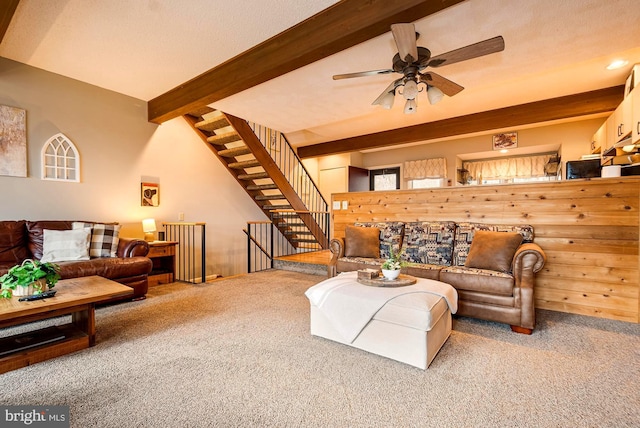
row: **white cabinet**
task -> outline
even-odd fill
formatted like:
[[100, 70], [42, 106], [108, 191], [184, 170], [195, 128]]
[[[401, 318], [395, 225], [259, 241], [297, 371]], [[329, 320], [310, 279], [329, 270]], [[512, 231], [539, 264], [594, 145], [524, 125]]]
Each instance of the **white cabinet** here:
[[593, 136], [592, 139], [591, 149], [591, 153], [600, 153], [608, 148], [607, 143], [607, 121], [605, 121], [596, 132]]
[[612, 115], [607, 120], [607, 146], [610, 147], [616, 144], [627, 135], [631, 133], [632, 123], [632, 97], [630, 93], [616, 109]]
[[632, 98], [631, 104], [632, 102], [632, 142], [636, 144], [640, 144], [640, 83], [631, 93], [628, 97]]

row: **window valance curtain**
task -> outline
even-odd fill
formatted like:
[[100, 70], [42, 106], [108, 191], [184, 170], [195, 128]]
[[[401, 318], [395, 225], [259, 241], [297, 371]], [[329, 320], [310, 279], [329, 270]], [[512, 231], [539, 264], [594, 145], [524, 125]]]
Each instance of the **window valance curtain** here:
[[463, 162], [463, 168], [469, 171], [470, 176], [477, 180], [480, 177], [485, 180], [504, 179], [509, 179], [521, 177], [543, 177], [546, 175], [544, 169], [549, 159], [557, 155], [554, 154], [517, 157], [500, 159], [472, 161]]
[[404, 162], [404, 178], [407, 180], [416, 180], [428, 178], [446, 178], [447, 174], [446, 162], [446, 158], [431, 158], [433, 159], [428, 159]]

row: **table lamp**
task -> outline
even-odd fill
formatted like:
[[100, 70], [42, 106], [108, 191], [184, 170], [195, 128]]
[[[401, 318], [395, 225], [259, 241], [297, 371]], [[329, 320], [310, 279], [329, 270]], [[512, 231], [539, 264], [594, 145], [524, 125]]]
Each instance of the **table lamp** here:
[[145, 234], [145, 238], [143, 238], [147, 241], [155, 241], [156, 224], [154, 219], [152, 218], [147, 218], [149, 219], [144, 219], [142, 220], [142, 224], [143, 230]]

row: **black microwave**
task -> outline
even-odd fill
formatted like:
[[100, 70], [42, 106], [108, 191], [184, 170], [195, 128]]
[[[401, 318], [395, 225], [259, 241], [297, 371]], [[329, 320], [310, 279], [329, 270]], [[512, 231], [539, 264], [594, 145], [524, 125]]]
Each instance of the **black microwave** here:
[[601, 177], [601, 168], [600, 159], [588, 159], [590, 160], [568, 161], [566, 163], [566, 179], [591, 178], [597, 177]]

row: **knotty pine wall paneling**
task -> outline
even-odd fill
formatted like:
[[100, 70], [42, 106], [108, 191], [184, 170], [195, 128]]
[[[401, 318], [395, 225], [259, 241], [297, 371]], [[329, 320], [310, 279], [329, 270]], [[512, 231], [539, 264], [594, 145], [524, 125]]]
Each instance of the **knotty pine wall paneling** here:
[[332, 237], [344, 237], [345, 226], [358, 221], [404, 221], [445, 220], [510, 224], [529, 224], [535, 227], [535, 241], [547, 254], [547, 262], [536, 278], [535, 300], [537, 308], [640, 323], [639, 246], [640, 224], [640, 177], [622, 177], [563, 181], [546, 183], [490, 186], [462, 186], [431, 189], [344, 193], [332, 194], [332, 201], [347, 201], [348, 209], [332, 211]]

